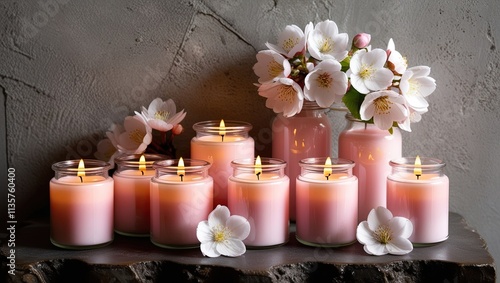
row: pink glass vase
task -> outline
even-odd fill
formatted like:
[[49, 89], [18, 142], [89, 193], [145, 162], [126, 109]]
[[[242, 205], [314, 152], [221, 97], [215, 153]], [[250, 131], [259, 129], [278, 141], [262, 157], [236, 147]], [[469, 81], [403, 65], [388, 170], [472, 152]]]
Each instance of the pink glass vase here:
[[[332, 142], [331, 137], [332, 133], [330, 119], [324, 114], [325, 109], [320, 107], [314, 102], [305, 101], [301, 112], [291, 117], [285, 117], [280, 114], [274, 119], [272, 126], [272, 157], [287, 161], [287, 165], [285, 169], [285, 173], [291, 180], [295, 180], [300, 173], [299, 161], [306, 158], [313, 157], [326, 157], [331, 155]], [[296, 211], [295, 207], [296, 201], [296, 197], [295, 182], [290, 182], [290, 197], [289, 201], [290, 209], [290, 219], [294, 222]]]

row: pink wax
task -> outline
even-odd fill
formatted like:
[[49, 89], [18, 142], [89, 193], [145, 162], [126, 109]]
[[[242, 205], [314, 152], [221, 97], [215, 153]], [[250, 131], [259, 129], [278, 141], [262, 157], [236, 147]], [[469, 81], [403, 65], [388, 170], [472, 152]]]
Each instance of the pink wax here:
[[430, 174], [423, 174], [418, 180], [414, 174], [408, 173], [400, 173], [390, 175], [387, 180], [387, 208], [392, 212], [394, 216], [401, 216], [409, 219], [412, 223], [414, 228], [413, 233], [408, 240], [415, 244], [427, 244], [440, 242], [446, 240], [448, 236], [449, 206], [449, 180], [446, 175]]
[[231, 161], [236, 159], [253, 158], [254, 156], [254, 141], [252, 137], [229, 136], [225, 136], [223, 142], [221, 136], [213, 135], [207, 135], [209, 136], [194, 137], [191, 141], [191, 158], [194, 159], [204, 160], [210, 162], [211, 166], [208, 170], [208, 174], [213, 178], [214, 182], [214, 209], [218, 204], [227, 206], [227, 181], [232, 172]]
[[189, 248], [199, 246], [199, 242], [196, 236], [196, 230], [198, 223], [208, 219], [208, 214], [212, 211], [213, 205], [213, 179], [209, 176], [205, 178], [191, 178], [188, 174], [181, 183], [179, 176], [171, 175], [163, 175], [152, 180], [150, 186], [150, 209], [151, 229], [150, 233], [151, 241], [156, 245], [169, 248]]
[[[300, 173], [299, 161], [307, 157], [330, 156], [332, 148], [331, 141], [331, 128], [329, 125], [328, 118], [325, 116], [319, 120], [318, 116], [312, 110], [310, 115], [297, 117], [296, 116], [285, 118], [281, 115], [277, 116], [276, 120], [273, 124], [272, 132], [273, 136], [272, 151], [272, 156], [286, 161], [287, 165], [285, 169], [285, 173], [291, 180], [295, 180]], [[290, 219], [295, 220], [296, 213], [295, 209], [296, 201], [295, 182], [290, 182]]]
[[51, 240], [54, 245], [66, 248], [88, 248], [100, 246], [110, 243], [113, 239], [113, 179], [109, 177], [105, 178], [100, 176], [85, 176], [81, 177], [73, 176], [66, 176], [58, 179], [54, 178], [50, 181], [50, 207], [51, 229]]
[[123, 170], [125, 171], [115, 172], [113, 176], [114, 182], [114, 226], [117, 233], [128, 235], [143, 236], [149, 235], [150, 229], [150, 181], [155, 172], [154, 170]]
[[240, 174], [237, 179], [233, 176], [229, 177], [228, 184], [228, 207], [232, 215], [240, 215], [246, 218], [250, 223], [251, 230], [249, 236], [243, 241], [249, 248], [269, 247], [283, 244], [287, 242], [289, 237], [289, 178], [286, 176], [280, 177], [276, 174], [269, 173], [265, 173], [260, 176], [260, 180], [256, 180], [256, 175], [250, 174]]
[[339, 136], [339, 157], [352, 160], [356, 164], [353, 170], [353, 175], [358, 176], [358, 222], [366, 220], [371, 209], [381, 206], [386, 207], [387, 199], [387, 177], [391, 172], [390, 160], [400, 158], [402, 154], [402, 142], [401, 135], [398, 129], [394, 129], [392, 136], [388, 131], [381, 130], [372, 124], [366, 124], [366, 129], [364, 123], [356, 122], [361, 127], [354, 127], [348, 130], [344, 130]]
[[350, 244], [356, 240], [356, 230], [358, 223], [358, 182], [356, 177], [345, 174], [337, 174], [331, 175], [327, 181], [324, 174], [314, 173], [299, 176], [296, 180], [296, 192], [297, 196], [296, 211], [296, 233], [297, 239], [301, 242], [309, 245], [326, 246], [340, 246]]

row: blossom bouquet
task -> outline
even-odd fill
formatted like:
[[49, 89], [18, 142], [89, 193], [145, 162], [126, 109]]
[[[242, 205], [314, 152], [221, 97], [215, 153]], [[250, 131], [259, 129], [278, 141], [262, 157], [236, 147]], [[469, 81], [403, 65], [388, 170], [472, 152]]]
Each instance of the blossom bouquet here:
[[252, 69], [258, 77], [258, 94], [266, 98], [266, 106], [276, 113], [281, 113], [287, 118], [301, 111], [304, 100], [313, 101], [323, 108], [336, 108], [336, 105], [344, 105], [354, 118], [370, 123], [374, 123], [378, 128], [391, 131], [394, 126], [411, 132], [411, 123], [420, 121], [421, 115], [428, 111], [428, 103], [425, 98], [436, 89], [435, 79], [429, 77], [430, 66], [417, 66], [408, 68], [407, 61], [395, 48], [394, 42], [391, 38], [386, 49], [370, 48], [371, 35], [364, 33], [357, 34], [353, 39], [349, 49], [349, 41], [347, 33], [339, 33], [336, 23], [330, 20], [326, 20], [315, 25], [308, 23], [303, 31], [297, 25], [289, 25], [280, 33], [277, 44], [267, 43], [268, 50], [258, 51], [257, 62]]
[[135, 111], [135, 115], [125, 117], [123, 125], [117, 124], [112, 124], [110, 130], [105, 133], [107, 137], [99, 142], [97, 146], [96, 158], [107, 161], [113, 165], [115, 157], [121, 154], [140, 154], [145, 152], [163, 154], [175, 158], [175, 148], [173, 144], [173, 137], [182, 133], [183, 128], [180, 122], [185, 118], [186, 114], [184, 111], [176, 112], [176, 106], [172, 98], [164, 101], [160, 98], [157, 98], [152, 101], [147, 109], [143, 106], [141, 112]]

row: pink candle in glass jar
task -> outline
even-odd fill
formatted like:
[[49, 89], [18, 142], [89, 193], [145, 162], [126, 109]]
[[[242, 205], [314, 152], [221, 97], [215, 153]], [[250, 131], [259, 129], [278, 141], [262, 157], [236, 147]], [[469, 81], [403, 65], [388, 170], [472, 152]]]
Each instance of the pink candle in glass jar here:
[[244, 159], [234, 160], [231, 164], [234, 170], [228, 181], [228, 207], [231, 214], [243, 216], [249, 221], [251, 228], [249, 236], [243, 241], [248, 248], [260, 248], [278, 246], [287, 242], [289, 237], [289, 178], [284, 173], [284, 168], [286, 164], [283, 160], [268, 158], [258, 158], [254, 159]]
[[162, 160], [168, 157], [156, 154], [136, 154], [134, 155], [127, 155], [116, 158], [117, 169], [113, 175], [114, 183], [114, 228], [117, 233], [129, 236], [149, 236], [150, 230], [150, 180], [154, 175], [155, 171], [152, 166], [154, 161]]
[[167, 160], [154, 162], [153, 166], [156, 170], [155, 176], [151, 179], [150, 190], [150, 215], [151, 219], [150, 236], [151, 240], [155, 245], [166, 248], [179, 249], [194, 248], [199, 246], [199, 242], [196, 236], [196, 229], [199, 222], [206, 220], [213, 207], [213, 179], [208, 174], [209, 163], [201, 160], [187, 159], [183, 160], [182, 158], [178, 160]]
[[56, 246], [71, 249], [82, 249], [95, 248], [107, 245], [113, 241], [113, 180], [108, 174], [110, 164], [97, 160], [69, 160], [53, 164], [52, 168], [55, 172], [55, 176], [50, 180], [50, 196], [51, 242]]
[[298, 241], [306, 245], [328, 247], [333, 247], [347, 245], [356, 241], [356, 230], [358, 223], [358, 178], [352, 175], [352, 169], [355, 165], [353, 161], [342, 159], [333, 159], [327, 158], [308, 158], [300, 161], [301, 173], [296, 180], [296, 237]]
[[227, 206], [227, 186], [228, 178], [232, 172], [231, 161], [238, 159], [254, 158], [254, 138], [247, 136], [252, 127], [249, 123], [236, 121], [207, 121], [194, 124], [193, 128], [196, 132], [196, 137], [192, 138], [191, 143], [191, 158], [195, 159], [204, 160], [211, 164], [208, 173], [214, 180], [214, 209], [218, 204]]
[[446, 165], [441, 160], [417, 156], [417, 158], [403, 158], [394, 160], [390, 162], [393, 169], [392, 173], [387, 177], [387, 208], [392, 212], [394, 216], [401, 216], [409, 219], [412, 223], [414, 228], [413, 233], [409, 239], [413, 244], [418, 245], [432, 244], [446, 240], [448, 236], [449, 212], [449, 180], [447, 176], [443, 174], [443, 167]]

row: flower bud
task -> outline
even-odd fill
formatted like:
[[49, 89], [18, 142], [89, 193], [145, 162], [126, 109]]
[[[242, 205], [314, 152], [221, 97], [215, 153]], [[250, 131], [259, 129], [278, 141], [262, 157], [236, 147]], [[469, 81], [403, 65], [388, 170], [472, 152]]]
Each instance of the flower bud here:
[[369, 44], [371, 39], [371, 35], [366, 33], [358, 33], [353, 39], [353, 46], [359, 49], [361, 49], [367, 47]]
[[173, 125], [172, 132], [174, 135], [180, 135], [183, 131], [183, 126], [180, 124], [176, 124], [174, 127]]

